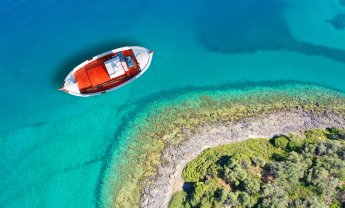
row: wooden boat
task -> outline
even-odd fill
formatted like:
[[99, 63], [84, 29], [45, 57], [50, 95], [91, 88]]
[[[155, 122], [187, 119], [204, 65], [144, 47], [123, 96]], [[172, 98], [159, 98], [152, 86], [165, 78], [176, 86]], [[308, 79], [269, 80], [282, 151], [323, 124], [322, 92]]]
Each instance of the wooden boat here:
[[64, 81], [63, 87], [59, 89], [72, 95], [84, 97], [97, 95], [114, 90], [127, 84], [139, 77], [149, 68], [152, 58], [153, 52], [143, 47], [135, 46], [130, 47], [124, 47], [109, 51], [96, 56], [82, 63], [74, 68], [67, 76]]

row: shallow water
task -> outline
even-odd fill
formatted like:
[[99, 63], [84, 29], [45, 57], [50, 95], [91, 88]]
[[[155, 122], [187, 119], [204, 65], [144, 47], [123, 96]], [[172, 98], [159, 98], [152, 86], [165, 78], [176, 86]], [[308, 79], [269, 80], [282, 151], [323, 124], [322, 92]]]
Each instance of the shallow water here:
[[[0, 86], [5, 90], [1, 90], [0, 161], [0, 207], [94, 207], [100, 205], [99, 194], [102, 187], [103, 173], [107, 167], [107, 161], [118, 148], [117, 136], [121, 130], [124, 118], [136, 106], [140, 106], [142, 101], [148, 102], [160, 98], [151, 94], [174, 95], [175, 90], [182, 88], [191, 90], [195, 87], [210, 87], [228, 84], [254, 82], [288, 80], [316, 83], [345, 92], [345, 30], [337, 30], [328, 20], [345, 10], [338, 0], [307, 0], [302, 2], [297, 0], [266, 0], [262, 1], [246, 0], [239, 2], [234, 0], [196, 1], [187, 2], [179, 0], [171, 2], [137, 0], [125, 3], [118, 1], [82, 2], [74, 0], [66, 2], [52, 0], [44, 2], [22, 0], [14, 2], [7, 0], [0, 2], [1, 32], [0, 45], [3, 51], [0, 57]], [[124, 45], [140, 45], [156, 50], [150, 69], [139, 79], [129, 85], [106, 95], [84, 99], [70, 96], [57, 90], [67, 73], [80, 62], [100, 53]]]

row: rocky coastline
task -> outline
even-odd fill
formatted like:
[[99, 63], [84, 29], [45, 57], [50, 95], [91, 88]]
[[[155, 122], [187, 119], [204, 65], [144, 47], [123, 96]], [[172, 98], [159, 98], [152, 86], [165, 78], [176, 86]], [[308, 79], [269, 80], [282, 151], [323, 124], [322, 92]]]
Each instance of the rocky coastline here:
[[260, 85], [247, 88], [233, 89], [212, 89], [192, 92], [160, 100], [141, 106], [140, 111], [131, 116], [130, 121], [116, 139], [122, 141], [124, 146], [110, 161], [104, 177], [105, 185], [102, 189], [102, 202], [105, 207], [167, 207], [171, 197], [175, 191], [181, 190], [183, 184], [181, 173], [187, 163], [198, 156], [205, 149], [250, 138], [267, 137], [277, 134], [303, 131], [310, 128], [337, 127], [344, 127], [345, 103], [345, 98], [342, 93], [319, 86], [297, 83], [283, 83], [275, 85]]
[[203, 151], [208, 148], [245, 140], [251, 138], [268, 138], [275, 135], [291, 133], [291, 132], [302, 133], [306, 130], [311, 129], [332, 127], [345, 128], [345, 116], [342, 114], [326, 111], [321, 112], [317, 111], [305, 110], [301, 108], [297, 108], [292, 110], [284, 110], [265, 115], [245, 118], [232, 122], [220, 122], [216, 124], [200, 127], [201, 129], [198, 134], [191, 134], [187, 140], [178, 145], [169, 145], [165, 147], [161, 157], [162, 163], [159, 164], [157, 168], [158, 171], [156, 175], [149, 178], [146, 183], [141, 195], [140, 203], [140, 207], [168, 207], [169, 202], [174, 192], [182, 190], [183, 185], [183, 181], [181, 177], [183, 170], [187, 163], [194, 159]]

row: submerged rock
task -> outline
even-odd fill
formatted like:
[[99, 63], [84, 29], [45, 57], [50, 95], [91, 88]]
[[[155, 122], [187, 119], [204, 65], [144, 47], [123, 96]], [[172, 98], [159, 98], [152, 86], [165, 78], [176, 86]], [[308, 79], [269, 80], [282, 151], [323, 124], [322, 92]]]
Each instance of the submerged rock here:
[[339, 0], [340, 4], [344, 6], [345, 6], [345, 0]]
[[[201, 44], [208, 50], [227, 54], [250, 53], [254, 53], [260, 51], [289, 51], [302, 53], [308, 55], [312, 55], [323, 56], [327, 58], [345, 63], [345, 50], [330, 47], [296, 39], [291, 32], [287, 23], [284, 17], [284, 13], [289, 6], [288, 1], [274, 0], [243, 0], [239, 1], [233, 0], [216, 0], [211, 4], [207, 5], [204, 12], [202, 12], [197, 25], [198, 34], [198, 38]], [[335, 20], [338, 28], [342, 28], [341, 18]]]
[[[345, 28], [345, 11], [344, 13], [340, 13], [336, 15], [336, 16], [331, 19], [327, 20], [326, 21], [332, 24], [335, 29], [340, 30], [344, 30]], [[343, 0], [344, 4], [345, 7], [345, 0]]]

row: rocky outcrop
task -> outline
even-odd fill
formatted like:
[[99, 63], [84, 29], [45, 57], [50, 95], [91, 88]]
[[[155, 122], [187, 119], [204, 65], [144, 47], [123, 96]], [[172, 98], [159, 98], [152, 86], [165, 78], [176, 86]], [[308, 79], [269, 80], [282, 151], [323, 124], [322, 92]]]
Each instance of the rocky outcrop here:
[[219, 123], [203, 127], [201, 133], [196, 135], [192, 135], [184, 142], [177, 146], [172, 145], [165, 148], [162, 155], [162, 162], [159, 166], [157, 175], [149, 179], [142, 193], [140, 207], [158, 208], [167, 207], [173, 193], [182, 189], [183, 183], [181, 176], [183, 169], [187, 163], [199, 155], [205, 149], [222, 145], [234, 142], [242, 141], [249, 138], [269, 138], [275, 135], [286, 134], [292, 132], [303, 132], [308, 129], [332, 127], [345, 128], [345, 120], [344, 115], [340, 115], [335, 113], [325, 111], [325, 112], [306, 111], [297, 108], [293, 110], [272, 113], [268, 115], [242, 119], [238, 121], [234, 122]]

